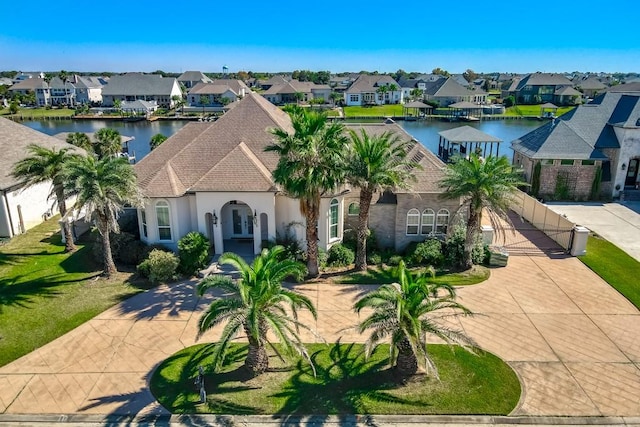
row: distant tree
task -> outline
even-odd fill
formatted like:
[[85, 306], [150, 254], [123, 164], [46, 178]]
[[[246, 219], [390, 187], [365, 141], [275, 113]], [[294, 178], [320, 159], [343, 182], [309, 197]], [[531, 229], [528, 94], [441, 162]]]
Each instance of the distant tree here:
[[99, 159], [101, 159], [114, 156], [122, 151], [122, 141], [120, 133], [116, 130], [109, 128], [102, 128], [95, 133], [95, 137], [96, 141], [94, 145], [94, 151]]
[[177, 95], [173, 95], [171, 98], [174, 103], [174, 106], [176, 110], [181, 109], [181, 113], [184, 113], [184, 108], [185, 102], [182, 96]]
[[330, 97], [334, 104], [335, 105], [340, 101], [344, 99], [344, 95], [342, 93], [336, 92], [331, 92]]
[[116, 111], [122, 116], [123, 114], [122, 105], [122, 101], [119, 99], [115, 99], [113, 103], [113, 106]]
[[330, 79], [330, 75], [331, 76], [329, 71], [318, 71], [313, 81], [314, 83], [319, 84], [329, 84]]
[[294, 96], [296, 100], [296, 103], [299, 104], [304, 98], [304, 94], [301, 92], [296, 92], [295, 91]]
[[450, 75], [450, 73], [449, 72], [438, 67], [432, 70], [432, 74], [446, 76], [444, 77], [449, 77]]
[[250, 78], [248, 73], [245, 71], [239, 71], [237, 74], [237, 79], [241, 80], [245, 82]]
[[478, 78], [478, 74], [476, 73], [471, 69], [468, 69], [462, 74], [466, 81], [470, 83], [471, 83]]
[[200, 95], [199, 102], [202, 107], [202, 114], [203, 118], [205, 114], [205, 106], [209, 104], [210, 102], [210, 97], [207, 95]]
[[393, 83], [392, 83], [388, 85], [388, 91], [390, 92], [390, 96], [392, 99], [393, 95], [393, 92], [395, 92], [399, 89], [397, 84]]
[[168, 137], [160, 133], [153, 135], [150, 140], [150, 150], [153, 150], [159, 146], [166, 140], [168, 139]]
[[224, 106], [228, 105], [231, 101], [231, 99], [227, 97], [221, 97], [219, 101]]
[[14, 100], [14, 101], [11, 102], [9, 106], [9, 110], [10, 114], [17, 114], [19, 110], [19, 106], [18, 102]]
[[415, 88], [410, 91], [410, 95], [412, 98], [413, 99], [421, 99], [423, 96], [423, 90], [418, 88]]
[[381, 85], [383, 86], [379, 86], [376, 90], [377, 93], [381, 95], [382, 101], [384, 104], [385, 100], [385, 95], [388, 93], [389, 89], [388, 85]]
[[68, 107], [70, 104], [69, 95], [67, 91], [67, 87], [66, 84], [69, 79], [69, 75], [65, 70], [61, 70], [58, 74], [58, 76], [63, 83], [63, 85], [65, 96], [65, 103]]
[[392, 77], [397, 81], [407, 76], [408, 74], [407, 72], [402, 69], [398, 69], [395, 73], [392, 73]]

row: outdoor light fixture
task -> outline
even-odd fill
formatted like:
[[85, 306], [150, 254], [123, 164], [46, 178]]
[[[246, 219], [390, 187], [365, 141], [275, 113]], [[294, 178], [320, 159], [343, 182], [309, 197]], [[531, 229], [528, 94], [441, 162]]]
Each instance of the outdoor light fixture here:
[[212, 221], [213, 225], [217, 225], [218, 221], [218, 218], [216, 214], [215, 210], [213, 210], [212, 219]]
[[624, 171], [626, 168], [626, 163], [623, 163], [621, 167], [621, 171], [622, 170]]
[[254, 225], [257, 225], [257, 213], [255, 209], [254, 208], [253, 219]]

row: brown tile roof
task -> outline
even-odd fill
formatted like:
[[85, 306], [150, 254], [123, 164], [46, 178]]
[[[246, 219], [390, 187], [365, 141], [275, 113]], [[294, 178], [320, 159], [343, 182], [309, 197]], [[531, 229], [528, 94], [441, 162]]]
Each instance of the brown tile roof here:
[[20, 181], [10, 175], [12, 169], [14, 164], [28, 155], [26, 147], [31, 144], [36, 144], [51, 149], [72, 148], [79, 150], [73, 146], [63, 141], [7, 119], [0, 117], [0, 151], [2, 154], [0, 157], [0, 190], [9, 188], [20, 183]]
[[278, 154], [271, 152], [264, 152], [264, 148], [272, 143], [274, 138], [270, 131], [274, 128], [280, 128], [293, 133], [289, 116], [259, 95], [250, 92], [231, 110], [214, 123], [190, 123], [154, 150], [135, 166], [141, 189], [149, 197], [178, 197], [189, 191], [274, 191], [275, 187], [269, 176], [278, 163]]

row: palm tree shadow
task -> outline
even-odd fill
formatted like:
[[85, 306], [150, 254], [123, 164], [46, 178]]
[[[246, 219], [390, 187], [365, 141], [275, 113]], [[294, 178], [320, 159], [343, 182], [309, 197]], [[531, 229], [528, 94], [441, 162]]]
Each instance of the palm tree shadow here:
[[[337, 414], [342, 417], [352, 414], [367, 413], [367, 400], [400, 404], [409, 404], [411, 401], [393, 395], [388, 392], [400, 386], [392, 369], [385, 369], [387, 361], [383, 359], [378, 361], [365, 360], [363, 352], [354, 350], [355, 344], [343, 345], [339, 342], [330, 349], [329, 364], [317, 360], [321, 351], [315, 352], [311, 357], [317, 372], [315, 379], [311, 367], [301, 362], [298, 363], [297, 371], [283, 391], [273, 396], [287, 399], [274, 417], [281, 419], [282, 426], [300, 426], [311, 423], [321, 425], [327, 421], [329, 414]], [[319, 414], [305, 420], [303, 414]]]

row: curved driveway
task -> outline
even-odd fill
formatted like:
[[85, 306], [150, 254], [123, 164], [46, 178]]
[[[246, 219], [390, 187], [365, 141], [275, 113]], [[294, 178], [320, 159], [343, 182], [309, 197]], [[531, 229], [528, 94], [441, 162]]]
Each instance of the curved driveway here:
[[[523, 388], [522, 398], [513, 415], [640, 416], [640, 312], [575, 258], [539, 254], [511, 256], [507, 267], [492, 270], [491, 278], [484, 283], [459, 289], [460, 301], [478, 314], [474, 317], [454, 320], [483, 348], [496, 354], [508, 362], [519, 375]], [[209, 300], [196, 298], [193, 291], [194, 282], [188, 282], [169, 286], [162, 286], [134, 297], [107, 311], [51, 343], [0, 369], [0, 414], [160, 414], [165, 411], [154, 400], [148, 390], [149, 375], [157, 363], [178, 350], [194, 343], [199, 315]], [[363, 340], [359, 335], [339, 333], [342, 328], [354, 325], [357, 320], [351, 309], [353, 300], [371, 287], [321, 284], [304, 284], [298, 288], [314, 299], [319, 315], [315, 329], [329, 342], [343, 335], [343, 342]], [[203, 336], [202, 341], [214, 341], [218, 331], [213, 330]]]

